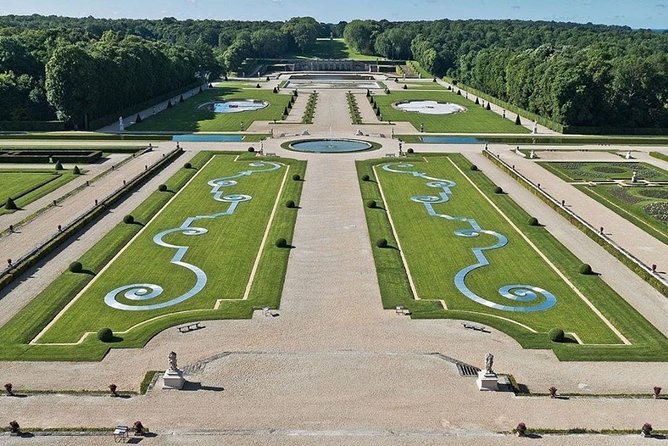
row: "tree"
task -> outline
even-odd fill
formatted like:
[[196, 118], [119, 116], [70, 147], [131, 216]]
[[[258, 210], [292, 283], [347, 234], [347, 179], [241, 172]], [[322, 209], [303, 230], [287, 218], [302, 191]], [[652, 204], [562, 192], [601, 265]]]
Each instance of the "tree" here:
[[299, 51], [303, 52], [311, 48], [315, 43], [318, 36], [319, 29], [319, 25], [317, 21], [311, 17], [297, 17], [289, 20], [282, 28], [283, 32], [291, 36], [294, 42], [296, 47]]
[[96, 71], [94, 60], [82, 49], [72, 45], [67, 45], [56, 49], [46, 65], [46, 85], [48, 102], [56, 109], [60, 119], [71, 121], [80, 128], [86, 128], [88, 115], [92, 112], [97, 99]]

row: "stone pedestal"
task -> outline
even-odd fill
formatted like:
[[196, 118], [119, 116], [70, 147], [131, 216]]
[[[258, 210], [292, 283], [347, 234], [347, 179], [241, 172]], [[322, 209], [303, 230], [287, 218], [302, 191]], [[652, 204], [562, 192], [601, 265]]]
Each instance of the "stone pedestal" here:
[[476, 382], [480, 391], [498, 391], [498, 382], [499, 380], [497, 374], [493, 373], [487, 373], [484, 371], [480, 371], [477, 378]]
[[183, 377], [183, 371], [179, 369], [175, 370], [167, 369], [163, 376], [163, 389], [173, 389], [180, 390], [184, 387], [185, 380]]

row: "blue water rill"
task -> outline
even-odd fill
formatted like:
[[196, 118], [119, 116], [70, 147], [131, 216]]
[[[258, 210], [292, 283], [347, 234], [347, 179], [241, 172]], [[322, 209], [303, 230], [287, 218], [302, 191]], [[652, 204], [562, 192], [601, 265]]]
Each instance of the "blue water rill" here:
[[497, 242], [491, 246], [471, 248], [477, 263], [468, 266], [457, 272], [454, 278], [454, 283], [457, 289], [466, 297], [480, 304], [494, 309], [511, 312], [527, 313], [547, 310], [556, 304], [556, 296], [541, 288], [529, 285], [516, 284], [503, 286], [498, 291], [501, 296], [516, 302], [533, 302], [538, 300], [539, 295], [543, 296], [543, 301], [531, 306], [516, 306], [499, 304], [485, 299], [472, 291], [466, 286], [465, 281], [466, 275], [477, 269], [490, 265], [483, 251], [498, 249], [507, 245], [508, 240], [504, 235], [497, 232], [481, 228], [475, 219], [438, 213], [434, 208], [435, 204], [448, 202], [456, 183], [450, 180], [431, 177], [422, 172], [415, 170], [409, 170], [415, 166], [407, 163], [399, 164], [386, 164], [381, 167], [388, 172], [407, 174], [427, 180], [426, 186], [439, 189], [438, 195], [418, 195], [411, 197], [412, 201], [423, 204], [429, 216], [466, 223], [469, 227], [456, 230], [454, 234], [460, 237], [476, 237], [482, 233], [496, 237]]
[[121, 286], [111, 291], [106, 295], [104, 300], [107, 305], [115, 309], [131, 311], [143, 311], [160, 309], [176, 305], [189, 299], [198, 294], [205, 286], [207, 282], [207, 275], [203, 270], [196, 266], [182, 260], [190, 247], [169, 244], [162, 239], [166, 236], [175, 233], [180, 233], [187, 236], [198, 236], [208, 233], [207, 229], [191, 225], [199, 220], [212, 219], [233, 215], [240, 204], [251, 200], [252, 196], [241, 194], [234, 194], [224, 195], [224, 188], [233, 186], [237, 184], [237, 180], [258, 173], [274, 171], [280, 169], [280, 164], [269, 162], [253, 162], [248, 165], [254, 169], [246, 170], [234, 175], [215, 179], [207, 182], [212, 188], [210, 193], [217, 202], [228, 203], [227, 209], [221, 212], [209, 215], [188, 217], [181, 226], [160, 232], [153, 237], [153, 242], [161, 247], [177, 249], [170, 263], [188, 269], [194, 273], [196, 280], [195, 285], [187, 292], [169, 301], [145, 305], [130, 305], [122, 303], [117, 300], [118, 295], [122, 293], [127, 300], [141, 302], [149, 301], [161, 295], [164, 291], [161, 286], [153, 284], [143, 283]]

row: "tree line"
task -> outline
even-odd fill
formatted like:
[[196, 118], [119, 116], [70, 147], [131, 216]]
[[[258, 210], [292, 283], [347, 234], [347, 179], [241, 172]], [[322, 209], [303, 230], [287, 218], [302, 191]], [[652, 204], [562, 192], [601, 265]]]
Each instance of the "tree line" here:
[[437, 76], [446, 75], [507, 102], [567, 126], [622, 128], [653, 128], [659, 131], [668, 128], [668, 33], [648, 30], [633, 30], [628, 27], [568, 23], [501, 20], [492, 21], [474, 20], [443, 20], [428, 22], [398, 22], [354, 20], [345, 27], [344, 35], [349, 45], [366, 54], [376, 54], [390, 58], [417, 60], [423, 68]]

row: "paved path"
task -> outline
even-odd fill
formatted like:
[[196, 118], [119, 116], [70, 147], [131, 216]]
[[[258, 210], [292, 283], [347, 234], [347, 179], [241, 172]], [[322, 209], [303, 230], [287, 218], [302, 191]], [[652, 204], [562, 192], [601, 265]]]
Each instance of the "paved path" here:
[[[640, 259], [647, 265], [658, 264], [658, 271], [668, 271], [668, 246], [605, 206], [590, 198], [587, 195], [542, 167], [533, 160], [517, 155], [500, 147], [492, 151], [501, 155], [502, 159], [515, 166], [516, 170], [535, 183], [540, 183], [542, 188], [558, 200], [564, 199], [570, 209], [595, 227], [603, 227], [605, 234], [618, 244]], [[605, 153], [599, 156], [595, 153], [589, 152], [582, 153], [588, 161], [609, 160], [612, 155]], [[579, 152], [558, 152], [560, 160], [581, 160]], [[551, 160], [555, 160], [555, 154], [551, 153]]]
[[[521, 116], [522, 127], [523, 126], [533, 132], [535, 124], [537, 134], [546, 135], [544, 134], [558, 135], [559, 133], [551, 129], [540, 124], [536, 124], [527, 117]], [[460, 89], [463, 93], [464, 97], [470, 100], [474, 103], [477, 97], [480, 101], [489, 102], [484, 99], [479, 97], [472, 93], [465, 90], [458, 86], [455, 86], [441, 79], [436, 78], [438, 83], [446, 88], [449, 86], [453, 88], [453, 93]], [[517, 114], [510, 111], [506, 110], [492, 102], [490, 105], [491, 110], [501, 116], [505, 114], [506, 118], [514, 122], [517, 116]]]
[[0, 258], [7, 258], [18, 259], [29, 253], [36, 247], [57, 233], [59, 225], [65, 227], [95, 206], [95, 199], [101, 200], [115, 191], [123, 187], [123, 180], [128, 181], [144, 171], [146, 167], [154, 164], [162, 158], [169, 150], [157, 148], [135, 158], [73, 195], [46, 210], [37, 218], [20, 227], [16, 232], [0, 238]]
[[[93, 181], [94, 178], [106, 171], [111, 169], [112, 166], [120, 163], [130, 155], [126, 154], [111, 154], [106, 161], [100, 163], [81, 165], [81, 169], [85, 171], [85, 174], [77, 176], [66, 184], [49, 193], [25, 206], [21, 210], [8, 214], [0, 215], [0, 231], [12, 225], [17, 228], [21, 222], [52, 204], [54, 200], [61, 201], [63, 197], [87, 182]], [[24, 165], [23, 168], [31, 168], [44, 169], [44, 165], [34, 165], [33, 167]], [[74, 168], [74, 164], [63, 164], [64, 169], [71, 170]]]
[[[19, 282], [0, 290], [0, 325], [4, 324], [16, 314], [64, 271], [68, 268], [69, 264], [79, 258], [116, 225], [120, 224], [124, 216], [130, 213], [143, 201], [156, 190], [159, 184], [163, 183], [175, 173], [196, 152], [187, 152], [149, 181], [140, 189], [131, 194], [94, 225], [81, 234], [74, 240], [67, 243], [63, 249], [49, 256], [28, 271]], [[78, 198], [78, 194], [71, 199], [76, 203]], [[39, 218], [50, 218], [48, 213]], [[161, 153], [159, 147], [155, 153]], [[141, 163], [141, 156], [137, 161]]]

